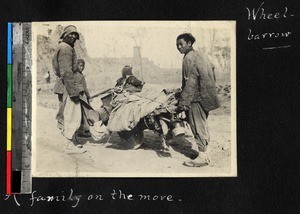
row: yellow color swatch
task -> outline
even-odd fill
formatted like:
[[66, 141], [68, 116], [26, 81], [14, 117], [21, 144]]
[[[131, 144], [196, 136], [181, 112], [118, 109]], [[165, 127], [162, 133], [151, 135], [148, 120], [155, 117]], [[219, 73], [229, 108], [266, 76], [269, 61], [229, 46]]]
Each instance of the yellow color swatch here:
[[7, 108], [7, 151], [11, 151], [12, 145], [12, 108]]

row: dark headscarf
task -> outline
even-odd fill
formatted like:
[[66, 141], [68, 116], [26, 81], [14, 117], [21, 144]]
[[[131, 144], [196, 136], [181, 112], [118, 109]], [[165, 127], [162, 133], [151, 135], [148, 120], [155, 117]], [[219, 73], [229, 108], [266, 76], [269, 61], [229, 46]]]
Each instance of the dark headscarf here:
[[132, 67], [128, 65], [126, 65], [122, 70], [122, 77], [126, 77], [128, 75], [133, 75], [132, 71]]

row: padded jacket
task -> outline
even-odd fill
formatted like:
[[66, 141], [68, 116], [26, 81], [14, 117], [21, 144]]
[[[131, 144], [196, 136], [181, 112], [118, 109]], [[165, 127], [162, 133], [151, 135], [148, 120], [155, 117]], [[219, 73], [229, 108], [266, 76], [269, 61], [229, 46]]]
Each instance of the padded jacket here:
[[70, 97], [79, 96], [79, 92], [77, 87], [76, 84], [74, 74], [77, 70], [77, 57], [75, 51], [75, 49], [68, 44], [64, 42], [61, 42], [57, 48], [53, 57], [52, 62], [53, 68], [55, 72], [56, 75], [61, 78], [62, 82], [65, 86], [67, 92]]
[[185, 56], [183, 60], [182, 75], [183, 75], [182, 84], [182, 92], [179, 101], [179, 107], [185, 106], [189, 106], [193, 102], [199, 102], [201, 106], [204, 110], [208, 112], [212, 110], [216, 109], [220, 107], [220, 103], [217, 95], [215, 81], [216, 83], [216, 79], [214, 70], [214, 66], [207, 56], [200, 52], [191, 49]]

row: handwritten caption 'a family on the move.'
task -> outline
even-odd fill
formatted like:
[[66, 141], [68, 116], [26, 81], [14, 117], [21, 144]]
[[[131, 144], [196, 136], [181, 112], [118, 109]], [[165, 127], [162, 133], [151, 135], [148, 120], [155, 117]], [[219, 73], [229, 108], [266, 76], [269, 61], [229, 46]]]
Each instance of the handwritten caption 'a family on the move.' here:
[[[173, 195], [158, 195], [142, 194], [134, 195], [130, 193], [126, 193], [121, 190], [117, 190], [113, 189], [110, 194], [105, 195], [103, 194], [93, 194], [87, 195], [75, 194], [73, 189], [69, 189], [71, 190], [67, 192], [62, 191], [60, 195], [39, 195], [37, 191], [33, 191], [30, 195], [25, 195], [29, 197], [28, 201], [31, 207], [37, 204], [42, 203], [49, 203], [53, 202], [64, 203], [70, 203], [71, 207], [75, 208], [83, 201], [98, 201], [111, 200], [118, 201], [116, 200], [123, 201], [155, 201], [166, 202], [183, 201], [180, 199], [175, 199]], [[15, 204], [18, 206], [22, 205], [18, 199], [19, 196], [14, 194], [15, 195], [6, 195], [4, 199], [6, 201], [10, 200], [14, 200]]]

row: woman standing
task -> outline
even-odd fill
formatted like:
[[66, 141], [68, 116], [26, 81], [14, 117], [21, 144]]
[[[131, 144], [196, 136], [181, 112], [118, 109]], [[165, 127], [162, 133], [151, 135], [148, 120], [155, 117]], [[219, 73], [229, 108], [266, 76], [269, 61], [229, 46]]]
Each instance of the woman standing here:
[[210, 111], [220, 107], [219, 98], [218, 100], [215, 84], [216, 80], [214, 70], [214, 66], [207, 56], [201, 52], [193, 50], [193, 46], [195, 39], [191, 33], [185, 33], [178, 36], [176, 44], [179, 52], [184, 55], [182, 67], [182, 92], [179, 100], [178, 111], [185, 111], [188, 122], [190, 125], [199, 150], [201, 152], [199, 156], [208, 164], [210, 161], [203, 152], [206, 152], [210, 137], [208, 129], [207, 119]]

